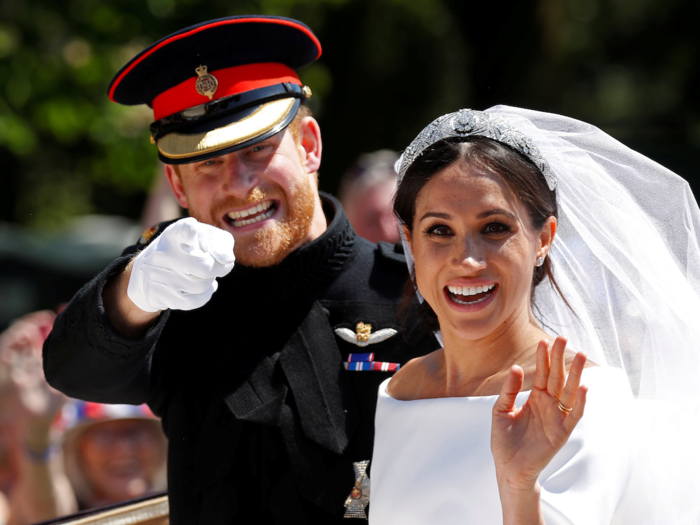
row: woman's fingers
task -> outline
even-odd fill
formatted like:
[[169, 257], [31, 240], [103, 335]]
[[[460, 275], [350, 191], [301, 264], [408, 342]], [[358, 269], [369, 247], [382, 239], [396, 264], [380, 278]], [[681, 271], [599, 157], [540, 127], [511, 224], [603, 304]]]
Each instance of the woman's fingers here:
[[571, 365], [566, 383], [559, 397], [560, 402], [566, 407], [572, 407], [575, 401], [580, 384], [582, 374], [587, 358], [585, 352], [578, 352], [575, 357]]
[[524, 378], [524, 373], [521, 367], [514, 365], [510, 370], [510, 372], [504, 383], [498, 398], [494, 406], [493, 413], [507, 413], [512, 411], [515, 405], [516, 398], [522, 387]]
[[537, 349], [536, 362], [536, 367], [534, 385], [535, 388], [541, 390], [546, 390], [548, 379], [550, 366], [549, 347], [547, 340], [543, 340], [539, 342]]
[[553, 343], [550, 358], [550, 369], [546, 389], [550, 395], [558, 399], [560, 398], [564, 387], [566, 375], [564, 359], [564, 354], [567, 342], [567, 339], [559, 335]]
[[586, 401], [587, 391], [587, 386], [580, 386], [577, 391], [572, 411], [567, 416], [564, 420], [563, 423], [565, 431], [569, 434], [573, 431], [576, 425], [583, 416]]

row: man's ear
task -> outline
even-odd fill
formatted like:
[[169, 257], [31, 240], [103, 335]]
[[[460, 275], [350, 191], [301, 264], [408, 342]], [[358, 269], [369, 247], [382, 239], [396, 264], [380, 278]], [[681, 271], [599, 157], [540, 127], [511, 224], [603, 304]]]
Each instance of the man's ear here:
[[302, 157], [302, 161], [308, 173], [314, 173], [319, 170], [321, 161], [322, 143], [320, 129], [318, 122], [312, 117], [304, 117], [301, 122], [299, 130], [300, 143], [298, 146]]
[[164, 163], [165, 173], [175, 196], [180, 206], [186, 209], [188, 208], [188, 201], [185, 193], [184, 188], [179, 170], [176, 166]]
[[537, 257], [546, 257], [551, 248], [557, 229], [557, 220], [554, 216], [550, 216], [545, 223], [540, 233], [540, 247], [537, 253]]

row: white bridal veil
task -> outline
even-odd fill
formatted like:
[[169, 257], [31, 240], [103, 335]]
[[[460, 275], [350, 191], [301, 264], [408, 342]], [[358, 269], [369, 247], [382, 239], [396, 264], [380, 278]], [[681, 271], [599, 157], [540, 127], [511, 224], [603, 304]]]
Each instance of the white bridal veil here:
[[[527, 137], [532, 144], [520, 142], [514, 146], [541, 167], [540, 154], [555, 180], [559, 209], [559, 226], [550, 255], [554, 277], [570, 306], [570, 310], [546, 280], [535, 291], [536, 315], [547, 332], [566, 335], [572, 348], [585, 350], [593, 362], [624, 369], [637, 402], [638, 419], [647, 424], [638, 431], [646, 434], [644, 451], [653, 451], [641, 490], [657, 504], [639, 523], [700, 523], [697, 513], [700, 497], [700, 458], [699, 435], [700, 371], [700, 210], [687, 183], [669, 170], [618, 142], [594, 126], [563, 116], [498, 105], [481, 114], [487, 121], [495, 117], [488, 127], [510, 126]], [[433, 135], [432, 143], [447, 136], [480, 135], [500, 139], [491, 131], [467, 130], [453, 119], [452, 129], [446, 136]], [[396, 167], [401, 176], [420, 152], [409, 147]], [[440, 119], [464, 117], [466, 109]]]

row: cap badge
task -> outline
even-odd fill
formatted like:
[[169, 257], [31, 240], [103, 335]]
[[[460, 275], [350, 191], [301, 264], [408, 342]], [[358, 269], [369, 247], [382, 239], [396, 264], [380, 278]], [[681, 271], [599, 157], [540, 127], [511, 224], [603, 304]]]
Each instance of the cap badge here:
[[353, 463], [356, 478], [355, 485], [345, 502], [346, 511], [343, 518], [358, 518], [367, 519], [365, 510], [370, 501], [370, 480], [366, 472], [368, 466], [371, 460], [369, 460]]
[[374, 333], [372, 333], [372, 325], [361, 322], [357, 323], [355, 332], [347, 328], [336, 328], [334, 331], [340, 338], [350, 343], [356, 344], [359, 347], [364, 347], [370, 344], [374, 344], [382, 342], [395, 335], [398, 331], [388, 328], [378, 330]]
[[218, 87], [218, 80], [212, 75], [207, 72], [207, 65], [201, 65], [195, 69], [198, 76], [195, 86], [198, 93], [203, 96], [207, 96], [211, 100]]

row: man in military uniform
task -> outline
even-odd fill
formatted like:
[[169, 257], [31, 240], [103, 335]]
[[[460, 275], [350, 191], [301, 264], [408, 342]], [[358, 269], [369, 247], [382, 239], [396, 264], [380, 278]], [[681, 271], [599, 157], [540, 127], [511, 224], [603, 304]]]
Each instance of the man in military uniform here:
[[132, 59], [115, 77], [108, 92], [114, 101], [125, 104], [149, 104], [155, 113], [151, 136], [178, 201], [191, 217], [148, 229], [137, 243], [80, 291], [57, 320], [43, 351], [47, 381], [69, 395], [97, 402], [147, 404], [160, 416], [169, 439], [168, 481], [172, 524], [286, 523], [333, 523], [349, 518], [364, 518], [369, 495], [374, 413], [378, 385], [409, 359], [436, 349], [436, 341], [409, 309], [403, 322], [397, 319], [397, 308], [407, 276], [403, 256], [388, 244], [374, 245], [356, 236], [336, 199], [318, 193], [317, 178], [322, 146], [319, 127], [304, 104], [311, 93], [300, 81], [294, 70], [320, 57], [321, 47], [313, 33], [299, 21], [275, 17], [245, 16], [215, 20], [184, 29], [157, 42]]

